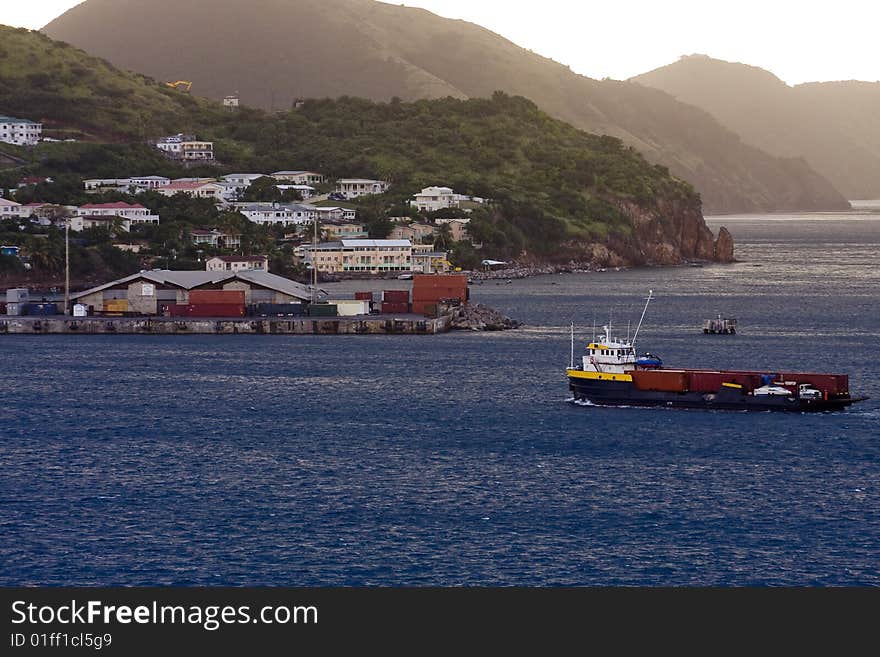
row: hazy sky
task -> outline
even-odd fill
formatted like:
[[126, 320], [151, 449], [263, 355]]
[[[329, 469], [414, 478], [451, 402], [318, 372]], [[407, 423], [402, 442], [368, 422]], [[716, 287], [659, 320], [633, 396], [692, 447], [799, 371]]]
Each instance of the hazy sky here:
[[[538, 2], [521, 0], [408, 0], [401, 4], [422, 7], [446, 17], [459, 18], [480, 24], [533, 51], [570, 66], [574, 71], [591, 77], [624, 79], [675, 61], [680, 55], [700, 53], [721, 59], [746, 63], [768, 69], [788, 83], [849, 79], [880, 81], [880, 4], [874, 0], [736, 0], [543, 0]], [[33, 0], [26, 2], [3, 0], [6, 6], [0, 14], [0, 20], [15, 25], [38, 29], [68, 8], [78, 4], [79, 0]]]

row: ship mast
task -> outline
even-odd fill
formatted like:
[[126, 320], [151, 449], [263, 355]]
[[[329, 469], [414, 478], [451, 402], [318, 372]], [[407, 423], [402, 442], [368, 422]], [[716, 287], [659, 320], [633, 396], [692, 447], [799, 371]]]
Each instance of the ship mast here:
[[653, 290], [649, 290], [649, 295], [646, 300], [646, 303], [644, 308], [639, 322], [632, 340], [631, 346], [634, 350], [636, 339], [638, 334], [646, 313], [649, 304], [653, 297]]
[[574, 325], [571, 321], [571, 340], [570, 363], [570, 369], [574, 369]]

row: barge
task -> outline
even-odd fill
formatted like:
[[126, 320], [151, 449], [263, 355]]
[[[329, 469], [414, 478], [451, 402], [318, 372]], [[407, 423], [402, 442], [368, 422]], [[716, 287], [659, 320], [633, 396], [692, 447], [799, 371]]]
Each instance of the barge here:
[[[653, 354], [637, 355], [635, 347], [638, 327], [632, 341], [612, 338], [610, 326], [604, 326], [602, 335], [589, 343], [579, 365], [574, 363], [574, 338], [572, 329], [572, 362], [566, 372], [573, 400], [606, 406], [627, 406], [801, 412], [841, 410], [867, 397], [855, 397], [850, 394], [848, 375], [804, 372], [695, 369], [676, 369], [664, 367], [662, 360]], [[640, 327], [652, 295], [650, 293], [639, 323]]]

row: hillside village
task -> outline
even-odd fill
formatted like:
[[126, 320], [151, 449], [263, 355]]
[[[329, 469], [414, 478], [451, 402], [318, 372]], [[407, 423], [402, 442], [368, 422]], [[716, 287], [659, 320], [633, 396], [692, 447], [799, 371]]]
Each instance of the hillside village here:
[[[378, 230], [361, 219], [358, 204], [390, 191], [389, 181], [361, 178], [340, 178], [330, 183], [323, 173], [301, 170], [281, 170], [268, 173], [229, 173], [211, 177], [171, 178], [159, 175], [82, 179], [82, 193], [95, 197], [95, 202], [73, 204], [24, 199], [53, 184], [52, 178], [25, 177], [0, 197], [0, 216], [7, 238], [13, 226], [24, 235], [38, 235], [41, 229], [67, 230], [81, 246], [96, 240], [135, 257], [142, 268], [151, 268], [162, 255], [157, 243], [162, 223], [160, 198], [183, 202], [196, 199], [203, 214], [211, 209], [224, 218], [223, 224], [187, 230], [180, 255], [208, 270], [270, 269], [265, 240], [242, 240], [242, 230], [236, 230], [232, 216], [264, 230], [264, 236], [287, 256], [281, 266], [284, 274], [302, 274], [316, 267], [319, 272], [336, 276], [441, 273], [463, 268], [452, 260], [450, 249], [459, 243], [468, 245], [468, 253], [482, 246], [472, 244], [468, 226], [472, 209], [486, 205], [486, 199], [459, 194], [445, 186], [429, 186], [408, 198], [400, 216], [384, 217]], [[181, 163], [215, 163], [213, 142], [181, 133], [157, 139], [152, 145], [170, 160]], [[40, 123], [3, 117], [0, 139], [17, 145], [34, 146], [40, 139]], [[27, 244], [3, 243], [2, 257], [18, 259], [25, 271], [40, 266]], [[162, 265], [171, 266], [167, 254]], [[464, 266], [474, 265], [472, 257]]]

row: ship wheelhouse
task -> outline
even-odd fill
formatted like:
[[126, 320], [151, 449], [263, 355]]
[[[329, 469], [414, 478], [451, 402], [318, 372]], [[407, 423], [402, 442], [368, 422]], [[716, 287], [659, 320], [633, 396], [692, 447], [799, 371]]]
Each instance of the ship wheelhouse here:
[[634, 347], [631, 343], [611, 338], [610, 327], [604, 326], [604, 334], [599, 341], [589, 342], [582, 360], [582, 370], [586, 372], [621, 373], [627, 372], [635, 369], [637, 359]]

